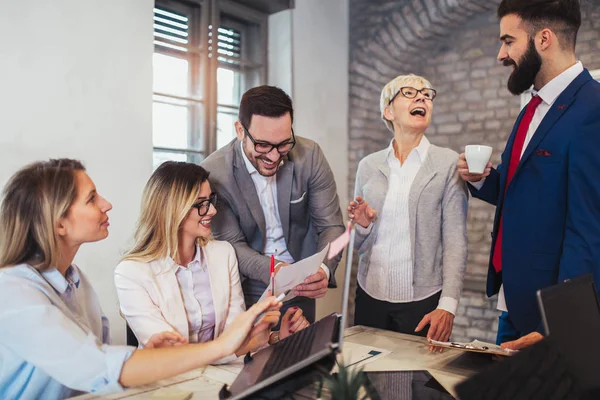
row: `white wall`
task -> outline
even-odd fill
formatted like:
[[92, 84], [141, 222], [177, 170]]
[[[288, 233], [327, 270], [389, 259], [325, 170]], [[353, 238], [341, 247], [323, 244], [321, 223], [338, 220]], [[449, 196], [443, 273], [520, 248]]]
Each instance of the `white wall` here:
[[283, 90], [289, 95], [293, 97], [292, 60], [292, 27], [293, 19], [291, 10], [285, 10], [269, 16], [268, 23], [268, 76], [267, 80], [268, 84], [280, 87]]
[[84, 245], [75, 260], [91, 279], [98, 294], [104, 310], [111, 322], [113, 343], [125, 343], [124, 324], [118, 313], [118, 304], [113, 282], [113, 271], [132, 232], [138, 213], [142, 189], [152, 170], [152, 30], [153, 0], [56, 0], [50, 1], [28, 0], [3, 1], [0, 16], [0, 128], [0, 183], [1, 187], [17, 169], [31, 161], [60, 157], [78, 158], [84, 162], [100, 193], [112, 202], [110, 236], [102, 242]]
[[[334, 174], [344, 215], [346, 216], [348, 167], [348, 86], [349, 6], [347, 0], [295, 0], [295, 9], [281, 12], [270, 17], [269, 42], [269, 84], [277, 85], [285, 89], [289, 83], [288, 71], [291, 62], [292, 96], [295, 110], [294, 125], [297, 134], [317, 141], [322, 148]], [[317, 315], [320, 317], [341, 309], [341, 291], [344, 275], [344, 257], [337, 271], [338, 289], [329, 291], [328, 295], [317, 303]], [[286, 50], [291, 47], [291, 54]]]

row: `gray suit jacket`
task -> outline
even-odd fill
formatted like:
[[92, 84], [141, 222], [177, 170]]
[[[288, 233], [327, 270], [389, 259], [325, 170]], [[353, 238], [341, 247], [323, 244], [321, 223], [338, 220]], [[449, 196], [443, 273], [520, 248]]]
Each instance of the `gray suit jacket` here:
[[[288, 155], [277, 173], [277, 200], [281, 222], [288, 250], [294, 259], [298, 261], [317, 252], [345, 231], [333, 174], [318, 144], [311, 140], [296, 136], [296, 145]], [[228, 241], [234, 246], [238, 259], [240, 272], [245, 279], [243, 286], [247, 302], [258, 299], [268, 285], [270, 259], [262, 254], [265, 243], [266, 226], [264, 214], [252, 179], [244, 163], [240, 142], [236, 139], [204, 160], [201, 165], [210, 172], [209, 181], [219, 196], [218, 212], [212, 221], [212, 231], [216, 239]], [[335, 271], [341, 255], [325, 263], [330, 269], [330, 287], [336, 287], [335, 278]]]
[[[418, 297], [432, 286], [442, 285], [441, 297], [449, 297], [460, 300], [467, 259], [467, 237], [466, 222], [468, 203], [468, 194], [465, 184], [458, 174], [457, 169], [458, 154], [452, 150], [432, 145], [412, 184], [409, 194], [409, 211], [412, 257], [414, 267], [413, 278], [414, 296]], [[390, 170], [387, 160], [388, 148], [367, 156], [359, 163], [354, 194], [363, 197], [373, 209], [381, 213], [387, 193]], [[359, 254], [359, 274], [368, 275], [372, 247], [377, 237], [380, 220], [378, 218], [368, 230], [357, 228], [355, 246]]]

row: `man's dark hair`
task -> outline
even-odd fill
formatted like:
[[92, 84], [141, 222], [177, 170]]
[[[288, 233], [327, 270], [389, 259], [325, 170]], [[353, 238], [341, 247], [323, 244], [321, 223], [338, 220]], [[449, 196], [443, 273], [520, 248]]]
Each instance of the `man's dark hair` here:
[[529, 27], [529, 34], [532, 36], [542, 29], [549, 28], [556, 34], [563, 49], [569, 49], [574, 51], [577, 37], [577, 33], [581, 25], [581, 17], [580, 4], [579, 0], [502, 0], [501, 4], [499, 5], [497, 15], [499, 19], [511, 14], [517, 14]]
[[248, 129], [253, 115], [257, 115], [275, 118], [282, 116], [289, 113], [293, 123], [293, 110], [291, 98], [281, 89], [274, 86], [264, 85], [252, 88], [245, 92], [241, 100], [238, 117], [240, 122]]

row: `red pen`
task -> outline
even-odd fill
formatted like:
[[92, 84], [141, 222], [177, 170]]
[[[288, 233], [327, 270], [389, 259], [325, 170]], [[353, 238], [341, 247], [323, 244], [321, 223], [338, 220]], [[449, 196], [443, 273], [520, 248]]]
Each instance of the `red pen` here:
[[271, 289], [272, 293], [270, 294], [273, 296], [275, 296], [275, 260], [273, 255], [271, 255], [270, 266], [270, 273]]

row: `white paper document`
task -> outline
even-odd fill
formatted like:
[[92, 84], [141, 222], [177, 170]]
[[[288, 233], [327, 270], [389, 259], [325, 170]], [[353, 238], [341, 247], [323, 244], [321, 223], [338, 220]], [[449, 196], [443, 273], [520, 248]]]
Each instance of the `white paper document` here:
[[[364, 368], [365, 365], [390, 354], [391, 351], [383, 349], [345, 341], [342, 349], [342, 353], [338, 355], [338, 363], [351, 368]], [[337, 364], [334, 368], [334, 372], [338, 370]]]
[[[289, 291], [304, 281], [307, 277], [316, 273], [319, 269], [329, 249], [329, 244], [319, 252], [311, 256], [285, 267], [280, 268], [275, 277], [275, 295]], [[270, 283], [269, 285], [259, 300], [260, 301], [267, 297], [267, 293], [271, 288]], [[290, 300], [295, 297], [291, 291], [283, 300], [283, 302]]]

